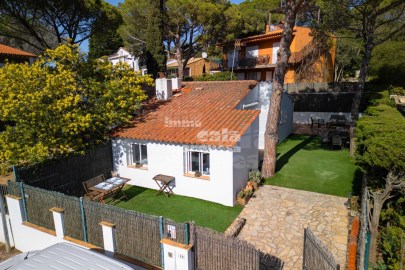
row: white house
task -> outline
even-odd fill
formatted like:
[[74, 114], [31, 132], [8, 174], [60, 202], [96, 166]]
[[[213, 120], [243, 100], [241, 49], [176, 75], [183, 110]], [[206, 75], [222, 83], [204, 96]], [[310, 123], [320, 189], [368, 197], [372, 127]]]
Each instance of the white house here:
[[184, 84], [180, 93], [173, 95], [168, 101], [161, 101], [151, 110], [138, 117], [131, 127], [115, 130], [113, 141], [113, 152], [114, 168], [122, 177], [131, 178], [130, 184], [155, 189], [159, 188], [152, 178], [157, 175], [161, 174], [174, 177], [173, 190], [175, 194], [183, 195], [207, 200], [229, 206], [233, 206], [238, 192], [246, 185], [249, 170], [258, 168], [259, 129], [260, 99], [259, 84], [255, 81], [229, 81], [225, 82], [189, 82]]
[[139, 58], [137, 58], [129, 52], [126, 48], [120, 47], [116, 53], [112, 55], [108, 56], [108, 61], [114, 65], [120, 62], [122, 62], [126, 63], [132, 67], [136, 72], [142, 71], [142, 74], [146, 74], [146, 69], [141, 69], [139, 62]]

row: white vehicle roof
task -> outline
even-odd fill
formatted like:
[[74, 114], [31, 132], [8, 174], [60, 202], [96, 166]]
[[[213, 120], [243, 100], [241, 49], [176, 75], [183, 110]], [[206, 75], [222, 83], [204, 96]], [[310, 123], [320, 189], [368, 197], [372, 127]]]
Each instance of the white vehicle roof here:
[[97, 270], [133, 270], [134, 268], [106, 256], [87, 249], [83, 248], [67, 243], [59, 243], [40, 251], [22, 253], [0, 264], [0, 270], [24, 270], [41, 269], [45, 270], [49, 269], [56, 270]]

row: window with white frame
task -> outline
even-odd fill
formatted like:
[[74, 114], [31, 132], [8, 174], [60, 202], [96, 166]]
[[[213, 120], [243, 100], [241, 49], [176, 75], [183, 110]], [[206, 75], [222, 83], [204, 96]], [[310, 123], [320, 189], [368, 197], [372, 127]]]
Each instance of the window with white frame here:
[[187, 152], [186, 153], [186, 172], [188, 173], [192, 173], [199, 172], [203, 175], [210, 175], [210, 166], [209, 153], [194, 151], [189, 151]]
[[147, 145], [145, 144], [135, 143], [131, 145], [132, 155], [132, 163], [133, 165], [137, 164], [146, 165], [148, 164]]

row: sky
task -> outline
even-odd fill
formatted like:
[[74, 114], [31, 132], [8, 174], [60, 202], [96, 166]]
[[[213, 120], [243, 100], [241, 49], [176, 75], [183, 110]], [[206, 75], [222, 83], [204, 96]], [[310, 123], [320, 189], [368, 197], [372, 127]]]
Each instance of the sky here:
[[[85, 40], [80, 46], [81, 50], [87, 53], [88, 51], [88, 40]], [[121, 1], [121, 3], [125, 1], [123, 0], [106, 0], [106, 2], [107, 2], [115, 6], [117, 6]], [[229, 2], [238, 4], [240, 3], [244, 1], [245, 0], [232, 0]]]

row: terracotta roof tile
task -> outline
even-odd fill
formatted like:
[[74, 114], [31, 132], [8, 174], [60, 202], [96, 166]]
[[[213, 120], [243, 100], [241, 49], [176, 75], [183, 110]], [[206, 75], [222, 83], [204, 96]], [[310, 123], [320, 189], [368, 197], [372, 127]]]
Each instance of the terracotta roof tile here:
[[[208, 145], [232, 147], [238, 142], [225, 136], [237, 135], [242, 136], [253, 122], [258, 116], [260, 112], [256, 110], [239, 110], [235, 108], [250, 92], [256, 85], [257, 81], [228, 81], [226, 82], [186, 82], [184, 89], [188, 91], [182, 91], [181, 94], [173, 97], [169, 101], [159, 102], [157, 109], [146, 109], [148, 112], [143, 115], [136, 118], [131, 126], [124, 128], [119, 128], [112, 133], [114, 137], [138, 139], [161, 142], [203, 145]], [[212, 132], [218, 132], [220, 139], [216, 141], [208, 136], [215, 134]], [[202, 137], [205, 133], [206, 137]]]
[[0, 55], [8, 55], [15, 56], [32, 57], [36, 57], [36, 55], [30, 53], [17, 49], [1, 44], [0, 45]]

